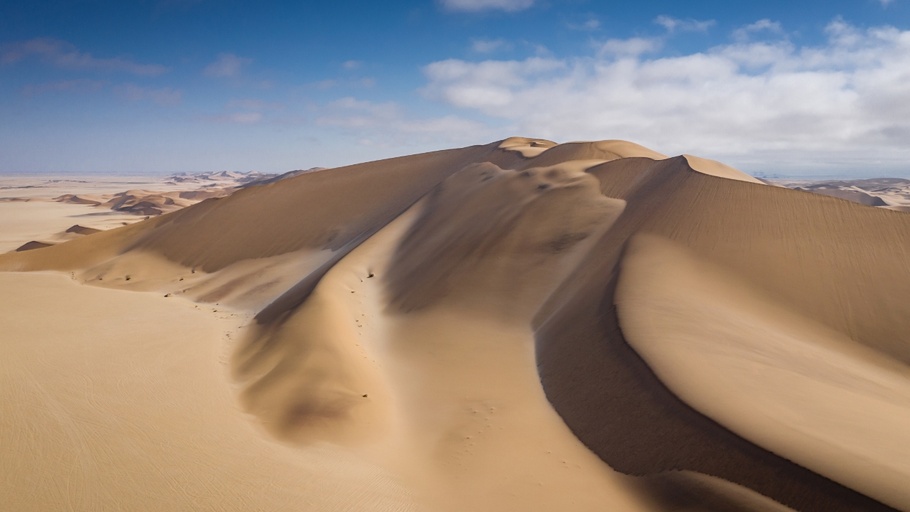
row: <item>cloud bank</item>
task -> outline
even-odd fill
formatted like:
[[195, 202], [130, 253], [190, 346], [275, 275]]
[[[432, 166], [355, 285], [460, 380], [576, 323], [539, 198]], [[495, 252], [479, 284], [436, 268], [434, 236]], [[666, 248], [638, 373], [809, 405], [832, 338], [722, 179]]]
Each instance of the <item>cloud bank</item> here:
[[[558, 58], [535, 58], [473, 62], [455, 59], [434, 62], [423, 68], [427, 83], [422, 92], [428, 97], [465, 112], [484, 114], [510, 134], [546, 137], [559, 141], [616, 138], [630, 139], [669, 154], [689, 152], [717, 158], [752, 172], [862, 172], [862, 164], [872, 158], [879, 169], [908, 169], [910, 163], [910, 32], [888, 27], [860, 29], [837, 18], [826, 27], [824, 44], [800, 47], [789, 40], [778, 23], [763, 19], [734, 33], [733, 41], [706, 51], [684, 55], [656, 56], [657, 41], [645, 39], [612, 40], [602, 44], [589, 56]], [[767, 162], [780, 163], [769, 169]]]

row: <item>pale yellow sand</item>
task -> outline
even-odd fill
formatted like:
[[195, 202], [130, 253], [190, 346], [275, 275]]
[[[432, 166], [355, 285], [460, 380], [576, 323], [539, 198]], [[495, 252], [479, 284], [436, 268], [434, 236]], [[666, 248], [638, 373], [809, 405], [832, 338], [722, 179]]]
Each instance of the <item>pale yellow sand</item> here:
[[[776, 343], [774, 357], [755, 362], [748, 356], [761, 348], [738, 325], [740, 374], [723, 371], [712, 381], [713, 363], [661, 348], [657, 356], [641, 353], [662, 377], [690, 361], [699, 371], [684, 378], [705, 386], [754, 393], [753, 404], [732, 404], [721, 389], [704, 409], [683, 386], [668, 382], [680, 396], [725, 425], [738, 425], [723, 413], [749, 419], [740, 435], [887, 503], [905, 503], [891, 488], [904, 471], [873, 442], [848, 444], [850, 431], [870, 435], [870, 421], [856, 422], [829, 407], [839, 377], [825, 365], [806, 365], [807, 355], [838, 363], [856, 381], [891, 386], [891, 394], [858, 394], [850, 407], [876, 407], [867, 418], [901, 414], [902, 389], [892, 360], [868, 356], [869, 348], [844, 349], [843, 331], [855, 325], [865, 343], [893, 354], [906, 352], [893, 335], [905, 322], [887, 296], [902, 296], [905, 279], [882, 277], [901, 254], [879, 250], [873, 240], [862, 246], [879, 265], [847, 283], [859, 298], [873, 285], [880, 302], [826, 299], [831, 274], [805, 275], [804, 268], [842, 268], [856, 254], [844, 250], [818, 257], [817, 246], [843, 249], [869, 232], [866, 211], [831, 200], [753, 184], [751, 178], [718, 162], [687, 157], [693, 166], [625, 141], [559, 144], [537, 139], [514, 138], [495, 143], [303, 174], [118, 229], [31, 252], [0, 255], [0, 269], [59, 270], [63, 273], [0, 274], [0, 379], [12, 398], [3, 403], [0, 439], [13, 439], [11, 455], [1, 460], [0, 498], [23, 510], [426, 510], [430, 511], [673, 510], [729, 511], [784, 510], [771, 500], [727, 481], [647, 461], [643, 478], [619, 474], [579, 442], [549, 404], [540, 383], [532, 319], [542, 305], [591, 284], [587, 270], [616, 261], [633, 231], [664, 232], [692, 244], [711, 265], [688, 267], [671, 244], [649, 260], [632, 247], [621, 271], [620, 313], [636, 349], [668, 334], [665, 323], [684, 315], [684, 325], [731, 330], [730, 321], [760, 327], [777, 340], [807, 330], [822, 338], [814, 344]], [[767, 383], [761, 367], [817, 402], [809, 424], [788, 416], [801, 402], [777, 397], [778, 383]], [[784, 206], [798, 211], [791, 226], [749, 231], [765, 204], [773, 221]], [[847, 452], [867, 457], [882, 479], [874, 481], [843, 464]], [[798, 255], [815, 264], [776, 266], [770, 257], [805, 239]], [[901, 215], [874, 209], [889, 236], [905, 236]], [[710, 278], [723, 263], [749, 284], [732, 285]], [[785, 375], [793, 364], [810, 367], [809, 382]], [[789, 322], [781, 304], [798, 304], [808, 313]], [[873, 432], [902, 441], [893, 424], [882, 421]], [[653, 447], [622, 446], [626, 439], [608, 439], [633, 457]], [[676, 304], [689, 290], [700, 290], [700, 302]], [[757, 403], [778, 414], [774, 424], [761, 417]], [[821, 318], [842, 332], [812, 329]], [[591, 304], [609, 312], [601, 290]], [[747, 259], [739, 236], [755, 246]], [[585, 411], [593, 421], [613, 410]], [[760, 436], [748, 429], [754, 423], [768, 427]], [[827, 245], [814, 236], [844, 236]], [[33, 499], [38, 483], [53, 489]], [[676, 447], [659, 447], [671, 462]], [[826, 418], [844, 422], [837, 428], [822, 424]], [[820, 437], [793, 443], [808, 431]], [[551, 311], [573, 306], [550, 303]]]
[[[237, 180], [231, 177], [176, 183], [167, 181], [165, 177], [147, 176], [119, 177], [115, 176], [0, 176], [0, 253], [11, 251], [32, 240], [53, 244], [79, 238], [80, 234], [64, 232], [75, 225], [102, 230], [106, 230], [137, 222], [145, 218], [145, 214], [116, 211], [111, 209], [144, 201], [152, 208], [171, 211], [190, 205], [222, 190], [237, 185]], [[58, 201], [53, 200], [66, 195], [74, 195], [99, 205], [83, 204], [74, 200]]]
[[0, 201], [0, 253], [14, 250], [29, 241], [36, 240], [52, 242], [58, 242], [78, 237], [78, 235], [64, 235], [65, 230], [76, 224], [101, 229], [109, 229], [128, 223], [136, 222], [143, 219], [134, 215], [113, 213], [99, 215], [97, 210], [84, 205], [64, 204], [48, 201], [33, 200], [28, 202], [8, 202]]
[[228, 375], [231, 342], [248, 315], [199, 306], [184, 300], [151, 294], [81, 286], [62, 274], [0, 274], [0, 325], [1, 390], [0, 425], [4, 456], [0, 458], [0, 499], [4, 510], [27, 511], [71, 510], [86, 511], [109, 510], [153, 511], [170, 510], [415, 510], [407, 491], [389, 473], [339, 447], [323, 444], [302, 448], [283, 445], [269, 439], [238, 408]]
[[698, 259], [668, 241], [652, 237], [634, 238], [623, 261], [617, 299], [621, 324], [627, 340], [676, 394], [700, 411], [756, 443], [896, 508], [904, 508], [910, 501], [910, 430], [910, 367], [839, 333], [782, 307], [731, 274]]
[[706, 174], [723, 178], [760, 184], [764, 182], [732, 167], [717, 161], [686, 154], [684, 156], [692, 168], [697, 171]]
[[[443, 307], [411, 316], [390, 313], [381, 283], [402, 236], [424, 204], [420, 204], [351, 253], [326, 275], [309, 301], [281, 329], [293, 336], [278, 339], [279, 359], [265, 358], [296, 369], [277, 378], [247, 383], [248, 372], [239, 380], [251, 417], [239, 410], [226, 363], [248, 314], [224, 310], [224, 306], [198, 305], [160, 292], [173, 285], [187, 287], [186, 295], [242, 303], [251, 290], [278, 279], [272, 297], [291, 284], [286, 277], [304, 275], [326, 257], [304, 251], [264, 259], [242, 260], [215, 273], [192, 272], [151, 253], [136, 250], [72, 272], [72, 277], [107, 287], [159, 290], [155, 293], [87, 288], [65, 274], [0, 274], [4, 286], [2, 360], [14, 368], [5, 375], [16, 396], [6, 403], [3, 437], [19, 440], [4, 469], [17, 476], [2, 490], [20, 510], [121, 508], [134, 510], [191, 509], [196, 502], [223, 510], [341, 510], [528, 510], [653, 510], [652, 501], [634, 478], [615, 473], [587, 450], [567, 429], [545, 399], [536, 375], [533, 338], [526, 307], [522, 317], [476, 316], [477, 311]], [[284, 446], [261, 430], [274, 428], [269, 411], [284, 410], [309, 397], [321, 400], [347, 395], [375, 409], [320, 428], [272, 432], [295, 445]], [[29, 488], [44, 478], [58, 489], [36, 499]], [[583, 179], [588, 196], [598, 202], [595, 181], [578, 170], [569, 171]], [[51, 412], [25, 412], [47, 400], [55, 404]], [[514, 183], [534, 189], [537, 182], [514, 176]], [[555, 284], [559, 275], [537, 277]], [[548, 229], [562, 229], [554, 217]], [[515, 287], [503, 281], [501, 294]], [[78, 473], [67, 469], [81, 459]]]
[[[455, 292], [437, 307], [409, 315], [388, 310], [383, 286], [398, 243], [425, 205], [420, 203], [347, 256], [324, 277], [306, 303], [276, 331], [252, 337], [238, 364], [244, 403], [281, 437], [306, 443], [322, 438], [357, 447], [373, 461], [403, 476], [428, 505], [450, 511], [653, 510], [653, 504], [635, 479], [610, 470], [572, 435], [546, 401], [537, 378], [530, 318], [533, 308], [517, 317], [480, 305]], [[527, 268], [513, 268], [511, 280], [488, 291], [512, 292]], [[558, 282], [558, 274], [540, 284]], [[425, 246], [416, 253], [429, 256]], [[448, 217], [448, 223], [458, 223], [460, 219]]]

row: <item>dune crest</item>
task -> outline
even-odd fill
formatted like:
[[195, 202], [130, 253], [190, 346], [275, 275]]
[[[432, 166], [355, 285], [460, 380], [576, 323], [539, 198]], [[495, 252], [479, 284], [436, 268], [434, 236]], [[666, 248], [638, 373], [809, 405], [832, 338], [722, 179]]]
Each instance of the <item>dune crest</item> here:
[[709, 175], [730, 179], [760, 184], [764, 184], [764, 182], [732, 167], [717, 161], [686, 154], [684, 156], [692, 169], [699, 172]]
[[600, 234], [620, 216], [624, 201], [601, 196], [596, 179], [580, 170], [565, 166], [506, 171], [491, 163], [469, 166], [452, 175], [429, 194], [421, 206], [421, 213], [398, 246], [386, 279], [390, 305], [399, 311], [413, 311], [429, 307], [444, 298], [495, 316], [530, 317], [573, 262], [576, 246]]
[[[235, 356], [235, 371], [243, 386], [243, 403], [280, 437], [310, 444], [325, 439], [357, 447], [375, 463], [403, 475], [430, 507], [446, 510], [538, 510], [581, 509], [651, 510], [650, 499], [633, 479], [609, 470], [573, 437], [548, 405], [537, 380], [529, 320], [534, 305], [513, 306], [503, 292], [523, 290], [525, 278], [534, 281], [538, 305], [559, 281], [560, 274], [527, 276], [528, 266], [496, 266], [520, 256], [513, 242], [500, 243], [503, 226], [485, 238], [486, 252], [471, 256], [469, 268], [454, 267], [445, 258], [415, 273], [454, 279], [439, 290], [419, 290], [400, 298], [395, 291], [426, 276], [409, 274], [401, 254], [439, 255], [478, 221], [476, 204], [460, 202], [462, 192], [488, 186], [493, 211], [511, 206], [516, 197], [525, 197], [525, 206], [512, 214], [528, 231], [541, 213], [551, 213], [553, 208], [535, 194], [552, 194], [554, 203], [566, 204], [585, 196], [610, 208], [616, 205], [595, 193], [594, 184], [582, 176], [571, 194], [552, 189], [540, 193], [532, 177], [483, 165], [468, 167], [439, 186], [426, 204], [419, 203], [352, 251], [324, 275], [303, 304], [279, 320], [253, 325]], [[584, 247], [574, 243], [554, 253], [546, 243], [559, 233], [553, 223], [545, 231], [535, 259], [570, 259]], [[459, 227], [418, 242], [413, 238], [444, 218]], [[485, 290], [499, 295], [484, 297], [471, 288], [482, 277], [499, 283]], [[419, 310], [410, 309], [411, 301], [429, 299]], [[512, 195], [500, 193], [512, 187]], [[472, 305], [479, 298], [489, 301]]]

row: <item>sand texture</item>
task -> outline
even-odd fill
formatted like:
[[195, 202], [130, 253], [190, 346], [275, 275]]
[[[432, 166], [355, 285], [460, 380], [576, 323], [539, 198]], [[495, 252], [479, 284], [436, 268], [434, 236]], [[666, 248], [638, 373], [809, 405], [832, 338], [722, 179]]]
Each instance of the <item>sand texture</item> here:
[[[0, 426], [4, 448], [0, 500], [18, 510], [101, 510], [660, 511], [864, 511], [908, 509], [910, 392], [910, 215], [836, 198], [772, 186], [718, 162], [688, 155], [671, 158], [624, 140], [565, 143], [515, 137], [484, 145], [250, 180], [208, 197], [197, 182], [238, 176], [171, 177], [170, 190], [139, 194], [83, 183], [61, 202], [30, 200], [25, 192], [0, 203], [15, 221], [0, 224], [0, 290], [0, 377], [5, 396]], [[73, 220], [85, 210], [118, 207], [144, 210], [143, 200], [166, 208], [121, 228]]]

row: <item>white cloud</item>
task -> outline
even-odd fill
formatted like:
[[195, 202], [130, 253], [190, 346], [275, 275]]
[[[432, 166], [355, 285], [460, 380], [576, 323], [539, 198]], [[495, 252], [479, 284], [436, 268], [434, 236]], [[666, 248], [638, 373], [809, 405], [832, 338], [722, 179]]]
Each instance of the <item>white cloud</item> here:
[[474, 39], [471, 44], [471, 49], [476, 53], [486, 54], [510, 48], [511, 45], [506, 41], [502, 39]]
[[217, 59], [204, 68], [203, 73], [207, 76], [221, 78], [232, 78], [237, 77], [241, 74], [243, 67], [251, 63], [253, 59], [241, 57], [230, 53], [223, 53], [218, 55]]
[[879, 0], [879, 1], [883, 7], [886, 7], [893, 3], [893, 0]]
[[657, 52], [662, 46], [662, 40], [651, 38], [631, 38], [629, 39], [611, 39], [607, 41], [600, 46], [600, 56], [609, 55], [619, 57], [636, 57], [643, 54]]
[[710, 28], [716, 24], [716, 20], [705, 20], [683, 19], [674, 18], [666, 15], [660, 15], [653, 22], [664, 27], [669, 32], [707, 32]]
[[344, 97], [327, 104], [326, 113], [316, 121], [320, 124], [325, 125], [351, 127], [361, 127], [372, 126], [398, 119], [401, 115], [400, 107], [393, 102], [375, 103], [350, 97]]
[[751, 24], [738, 28], [733, 33], [734, 40], [745, 41], [749, 39], [752, 34], [760, 32], [765, 32], [773, 34], [783, 34], [783, 28], [779, 22], [768, 19], [761, 19]]
[[49, 63], [54, 66], [66, 69], [83, 70], [126, 72], [131, 74], [145, 76], [158, 76], [168, 71], [165, 66], [156, 64], [142, 64], [122, 57], [104, 58], [98, 58], [89, 53], [80, 51], [73, 45], [64, 41], [47, 38], [38, 38], [29, 40], [0, 45], [0, 64], [9, 65], [31, 58], [36, 58]]
[[[487, 116], [499, 132], [565, 140], [630, 139], [671, 155], [688, 152], [719, 159], [748, 170], [775, 172], [861, 172], [863, 162], [907, 172], [910, 158], [910, 32], [888, 27], [861, 30], [837, 19], [827, 27], [827, 41], [822, 45], [801, 47], [784, 40], [775, 43], [738, 41], [703, 52], [679, 56], [647, 56], [642, 52], [598, 52], [592, 55], [561, 59], [491, 60], [476, 62], [453, 60], [434, 62], [423, 69], [428, 82], [423, 91], [426, 96], [466, 111]], [[649, 47], [638, 39], [611, 42], [612, 49], [640, 49]], [[762, 22], [755, 27], [770, 30], [776, 25]]]
[[572, 30], [587, 31], [591, 31], [599, 29], [601, 25], [600, 21], [596, 18], [592, 16], [585, 21], [581, 23], [567, 23], [567, 27]]
[[223, 124], [242, 124], [247, 125], [254, 124], [258, 124], [264, 121], [277, 122], [276, 113], [280, 114], [286, 111], [286, 105], [275, 102], [271, 102], [256, 98], [235, 98], [228, 101], [225, 106], [225, 111], [223, 114], [211, 116], [206, 118], [207, 120]]
[[516, 12], [530, 8], [534, 4], [534, 0], [439, 0], [443, 7], [451, 11], [474, 12], [493, 10], [500, 10], [508, 12]]
[[454, 115], [446, 115], [438, 117], [416, 117], [410, 114], [399, 104], [392, 102], [375, 102], [349, 97], [343, 97], [319, 108], [316, 124], [327, 129], [339, 129], [344, 131], [347, 136], [361, 140], [363, 145], [408, 147], [417, 146], [424, 146], [429, 143], [449, 145], [454, 144], [475, 144], [478, 137], [485, 138], [496, 137], [493, 132], [480, 123]]
[[342, 63], [342, 67], [346, 70], [355, 70], [361, 68], [364, 62], [357, 60], [348, 60]]
[[527, 85], [529, 80], [546, 76], [556, 79], [552, 73], [565, 67], [565, 63], [552, 59], [534, 57], [521, 61], [486, 61], [478, 63], [470, 63], [454, 59], [432, 63], [423, 70], [431, 82], [425, 92], [456, 106], [480, 109], [493, 108], [513, 102], [512, 91]]

